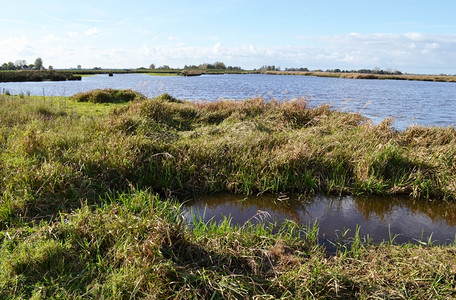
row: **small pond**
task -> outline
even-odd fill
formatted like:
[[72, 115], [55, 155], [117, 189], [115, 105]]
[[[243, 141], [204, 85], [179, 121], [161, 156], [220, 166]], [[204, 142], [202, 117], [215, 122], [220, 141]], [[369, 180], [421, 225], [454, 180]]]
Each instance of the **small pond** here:
[[393, 238], [395, 243], [399, 244], [407, 242], [417, 243], [432, 240], [433, 244], [449, 244], [455, 242], [456, 226], [456, 203], [437, 202], [396, 197], [357, 197], [345, 196], [341, 197], [319, 196], [313, 198], [297, 199], [289, 198], [281, 201], [277, 196], [270, 196], [245, 197], [241, 195], [217, 195], [206, 197], [186, 203], [186, 218], [189, 223], [193, 216], [200, 217], [206, 222], [212, 220], [218, 223], [226, 217], [230, 218], [232, 224], [241, 226], [247, 222], [257, 223], [261, 221], [279, 224], [285, 220], [292, 220], [303, 225], [312, 225], [316, 220], [319, 226], [319, 241], [326, 244], [330, 241], [341, 241], [343, 236], [345, 240], [353, 237], [358, 225], [361, 237], [369, 236], [373, 243], [388, 242]]

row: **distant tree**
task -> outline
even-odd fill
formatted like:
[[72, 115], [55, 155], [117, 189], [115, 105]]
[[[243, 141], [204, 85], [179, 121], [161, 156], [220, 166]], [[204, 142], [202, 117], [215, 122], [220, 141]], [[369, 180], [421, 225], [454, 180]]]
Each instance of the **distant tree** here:
[[9, 70], [15, 70], [16, 68], [15, 64], [12, 62], [8, 62], [6, 69]]
[[207, 69], [214, 69], [214, 65], [207, 63], [202, 63], [204, 64], [200, 64], [198, 67], [198, 69], [206, 70]]
[[241, 67], [237, 66], [228, 66], [227, 69], [230, 70], [240, 70], [238, 71], [242, 70]]
[[43, 62], [41, 58], [36, 58], [34, 65], [35, 65], [35, 69], [39, 70], [43, 68]]
[[51, 64], [48, 68], [49, 70], [53, 70], [53, 66]]
[[217, 69], [226, 69], [226, 67], [224, 63], [222, 62], [215, 62], [213, 65], [214, 68]]
[[77, 65], [77, 69], [80, 70], [82, 69], [82, 66], [81, 65]]
[[156, 64], [150, 64], [149, 69], [155, 70], [154, 69], [156, 68], [155, 65]]
[[27, 66], [27, 62], [24, 60], [16, 60], [15, 65], [16, 69], [23, 69], [25, 65], [26, 66]]
[[260, 70], [265, 71], [275, 71], [276, 69], [275, 65], [263, 65], [260, 69]]
[[309, 72], [309, 69], [304, 67], [296, 68], [292, 67], [294, 68], [287, 68], [284, 70], [289, 71], [302, 71]]

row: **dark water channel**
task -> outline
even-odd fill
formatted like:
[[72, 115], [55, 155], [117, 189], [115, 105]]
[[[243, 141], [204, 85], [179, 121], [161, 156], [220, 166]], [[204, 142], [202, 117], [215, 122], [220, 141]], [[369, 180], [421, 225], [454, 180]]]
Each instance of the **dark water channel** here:
[[219, 223], [226, 217], [230, 218], [232, 224], [241, 226], [249, 221], [254, 224], [260, 222], [270, 222], [279, 224], [288, 219], [303, 225], [312, 225], [316, 220], [319, 227], [319, 241], [323, 243], [353, 239], [357, 226], [361, 236], [369, 237], [373, 243], [389, 242], [393, 239], [398, 244], [409, 242], [415, 243], [432, 241], [433, 244], [449, 244], [455, 242], [456, 226], [456, 204], [421, 200], [417, 201], [407, 198], [370, 196], [366, 197], [353, 197], [349, 196], [337, 197], [318, 196], [313, 198], [281, 200], [274, 196], [243, 197], [242, 195], [218, 195], [205, 197], [192, 202], [188, 202], [186, 206], [186, 219], [190, 222], [193, 217], [202, 218], [205, 222], [212, 220]]

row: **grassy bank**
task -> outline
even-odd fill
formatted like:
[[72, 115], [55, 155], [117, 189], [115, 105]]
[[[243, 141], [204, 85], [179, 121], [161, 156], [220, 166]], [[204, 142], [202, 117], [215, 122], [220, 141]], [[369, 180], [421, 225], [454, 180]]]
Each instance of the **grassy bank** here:
[[423, 81], [448, 82], [456, 82], [456, 76], [446, 75], [431, 75], [409, 74], [375, 74], [355, 73], [337, 72], [333, 72], [301, 71], [262, 71], [258, 73], [277, 75], [302, 75], [306, 76], [329, 77], [339, 78], [358, 79], [368, 79], [391, 80], [400, 80]]
[[170, 198], [174, 195], [214, 192], [257, 193], [403, 194], [418, 198], [453, 201], [456, 197], [455, 152], [456, 131], [452, 128], [411, 127], [401, 132], [395, 131], [387, 120], [376, 126], [359, 115], [332, 111], [327, 105], [309, 109], [304, 99], [284, 103], [266, 102], [260, 99], [198, 103], [180, 101], [166, 94], [149, 101], [128, 91], [105, 90], [70, 98], [0, 96], [0, 256], [0, 298], [195, 298], [326, 298], [330, 297], [387, 298], [455, 297], [454, 246], [408, 245], [370, 245], [358, 236], [348, 243], [338, 244], [338, 252], [332, 257], [317, 242], [318, 225], [302, 228], [290, 222], [277, 229], [268, 225], [233, 227], [227, 222], [216, 226], [195, 220], [190, 226], [183, 222], [181, 208]]
[[[326, 105], [310, 109], [304, 99], [282, 103], [266, 102], [261, 99], [207, 103], [182, 102], [166, 94], [149, 101], [132, 91], [98, 90], [76, 95], [79, 99], [53, 103], [52, 98], [2, 96], [1, 106], [2, 129], [0, 139], [3, 152], [2, 189], [23, 198], [39, 188], [38, 196], [60, 195], [110, 191], [120, 189], [131, 183], [140, 187], [150, 187], [158, 191], [170, 190], [174, 193], [203, 192], [229, 192], [249, 194], [279, 192], [346, 194], [403, 194], [417, 198], [454, 200], [456, 196], [455, 154], [456, 132], [453, 128], [411, 127], [404, 131], [396, 131], [390, 125], [390, 119], [374, 126], [360, 115], [333, 111]], [[76, 107], [77, 101], [97, 103], [134, 101], [126, 105], [119, 106], [106, 115], [95, 118], [90, 114], [69, 113], [64, 106]], [[30, 169], [25, 176], [19, 168]], [[51, 185], [46, 181], [48, 176], [53, 176]]]
[[0, 82], [15, 82], [38, 81], [58, 81], [77, 80], [81, 80], [81, 76], [75, 75], [71, 72], [53, 71], [54, 70], [46, 71], [42, 70], [38, 71], [35, 70], [31, 71], [22, 70], [20, 71], [0, 71]]

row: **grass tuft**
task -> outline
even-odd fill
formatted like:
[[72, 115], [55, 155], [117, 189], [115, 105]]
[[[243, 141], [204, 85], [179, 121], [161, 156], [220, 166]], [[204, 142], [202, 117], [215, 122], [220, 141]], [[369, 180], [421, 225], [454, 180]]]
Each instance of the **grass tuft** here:
[[120, 103], [129, 102], [134, 100], [138, 100], [145, 99], [143, 95], [135, 91], [131, 90], [106, 89], [105, 89], [99, 89], [86, 92], [81, 92], [76, 94], [72, 97], [77, 101], [81, 102], [102, 103]]

